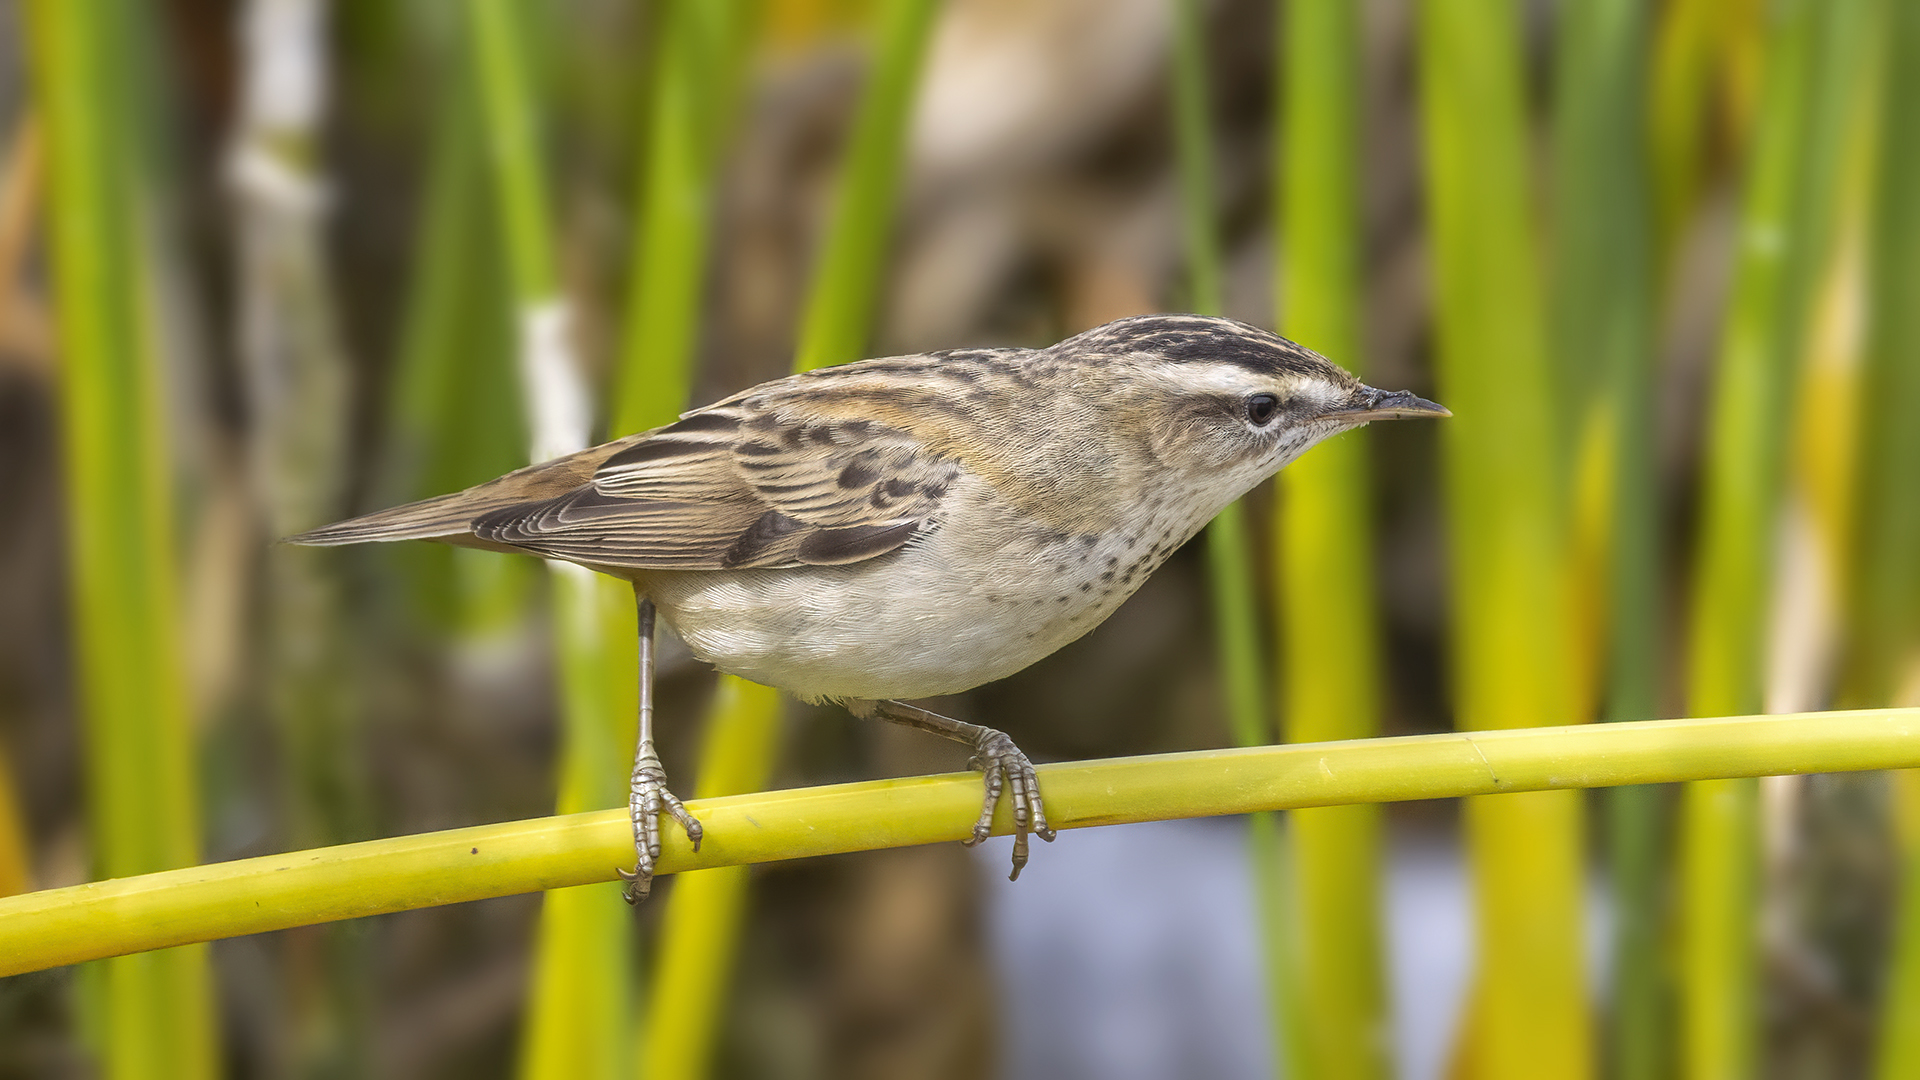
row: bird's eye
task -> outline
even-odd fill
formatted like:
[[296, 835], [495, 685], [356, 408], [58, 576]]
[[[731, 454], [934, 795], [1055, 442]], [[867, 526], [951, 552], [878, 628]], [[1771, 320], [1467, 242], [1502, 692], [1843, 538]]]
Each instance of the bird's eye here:
[[1268, 393], [1253, 394], [1246, 399], [1246, 413], [1249, 420], [1257, 426], [1267, 426], [1279, 412], [1280, 402], [1278, 396]]

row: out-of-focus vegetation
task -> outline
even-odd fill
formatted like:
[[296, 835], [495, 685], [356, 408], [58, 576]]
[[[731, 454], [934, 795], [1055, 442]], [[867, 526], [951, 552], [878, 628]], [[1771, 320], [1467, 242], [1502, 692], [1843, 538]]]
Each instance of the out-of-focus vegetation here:
[[[1920, 696], [1920, 295], [1914, 87], [1920, 22], [1900, 0], [1368, 0], [805, 0], [164, 4], [21, 0], [0, 28], [0, 653], [0, 893], [343, 840], [622, 804], [633, 720], [632, 606], [625, 587], [507, 556], [422, 546], [309, 553], [269, 543], [291, 529], [464, 485], [789, 371], [868, 355], [989, 344], [1039, 345], [1140, 310], [1209, 309], [1278, 328], [1384, 387], [1416, 389], [1456, 411], [1445, 424], [1388, 426], [1326, 445], [1163, 569], [1106, 627], [1029, 671], [946, 704], [1055, 760], [1287, 739], [1903, 703]], [[631, 913], [610, 884], [245, 939], [0, 982], [0, 1075], [475, 1075], [979, 1075], [991, 1071], [1005, 983], [979, 933], [984, 871], [955, 845], [690, 875]], [[1299, 1076], [1396, 1075], [1386, 963], [1383, 898], [1398, 854], [1462, 831], [1476, 894], [1477, 970], [1453, 1036], [1455, 1076], [1908, 1075], [1920, 982], [1916, 783], [1905, 775], [1621, 790], [1591, 817], [1575, 792], [1298, 813], [1255, 843], [1278, 1059]], [[661, 646], [659, 743], [680, 788], [701, 794], [958, 768], [961, 750], [715, 678], [669, 638]], [[1584, 946], [1602, 894], [1614, 935], [1603, 979]]]

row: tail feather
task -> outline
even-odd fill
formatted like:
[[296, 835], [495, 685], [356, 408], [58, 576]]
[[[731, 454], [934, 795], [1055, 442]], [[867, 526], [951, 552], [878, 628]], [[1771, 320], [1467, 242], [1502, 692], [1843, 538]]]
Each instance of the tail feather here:
[[651, 430], [592, 447], [564, 457], [528, 466], [477, 486], [324, 526], [285, 538], [288, 543], [323, 546], [433, 538], [460, 545], [506, 551], [515, 550], [475, 538], [470, 523], [485, 514], [517, 504], [554, 498], [590, 481], [596, 469], [607, 457], [652, 435]]
[[458, 492], [412, 503], [335, 523], [287, 537], [285, 542], [313, 546], [335, 546], [360, 543], [423, 539], [440, 539], [471, 535], [470, 521], [491, 507], [477, 506], [468, 492]]

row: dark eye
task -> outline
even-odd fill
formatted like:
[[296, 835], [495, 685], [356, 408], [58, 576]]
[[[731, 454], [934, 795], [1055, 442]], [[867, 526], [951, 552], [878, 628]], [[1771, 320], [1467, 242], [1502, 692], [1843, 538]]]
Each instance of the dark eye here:
[[1271, 422], [1279, 411], [1280, 403], [1278, 396], [1268, 393], [1253, 394], [1246, 399], [1246, 413], [1249, 420], [1257, 426], [1264, 426]]

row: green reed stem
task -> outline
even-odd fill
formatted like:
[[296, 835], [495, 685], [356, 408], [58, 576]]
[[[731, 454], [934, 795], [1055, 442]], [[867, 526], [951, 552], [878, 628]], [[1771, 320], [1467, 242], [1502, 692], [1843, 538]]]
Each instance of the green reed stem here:
[[[452, 78], [439, 112], [393, 380], [390, 389], [381, 484], [372, 503], [391, 505], [465, 488], [525, 465], [528, 439], [513, 375], [513, 326], [500, 247], [490, 210], [476, 94], [471, 78]], [[528, 558], [434, 544], [392, 545], [390, 552], [428, 622], [471, 639], [513, 624], [525, 610], [535, 565]]]
[[[1645, 92], [1651, 9], [1646, 0], [1573, 0], [1560, 13], [1554, 129], [1554, 337], [1567, 416], [1578, 418], [1589, 441], [1578, 449], [1599, 454], [1611, 483], [1604, 495], [1610, 520], [1605, 595], [1595, 599], [1607, 613], [1605, 719], [1616, 721], [1649, 719], [1658, 714], [1661, 632], [1653, 371], [1653, 238]], [[1621, 1078], [1658, 1077], [1668, 1063], [1669, 990], [1662, 955], [1663, 792], [1648, 787], [1611, 791], [1607, 806], [1616, 934], [1607, 1072]]]
[[[1425, 0], [1418, 45], [1437, 316], [1439, 395], [1456, 415], [1442, 426], [1448, 496], [1458, 726], [1479, 730], [1581, 719], [1574, 674], [1564, 473], [1568, 452], [1552, 379], [1534, 233], [1518, 8], [1502, 0]], [[1473, 1046], [1483, 1077], [1589, 1076], [1594, 1056], [1582, 958], [1583, 804], [1575, 795], [1537, 794], [1468, 803], [1465, 822], [1476, 887], [1481, 958]]]
[[[1198, 0], [1177, 0], [1174, 8], [1173, 109], [1190, 309], [1201, 314], [1224, 314], [1219, 216], [1216, 202], [1204, 17]], [[1220, 679], [1230, 732], [1238, 745], [1270, 744], [1277, 735], [1263, 661], [1256, 571], [1245, 507], [1238, 499], [1224, 508], [1206, 528], [1209, 594]], [[1278, 1066], [1289, 1051], [1285, 1033], [1295, 1025], [1289, 1023], [1287, 867], [1286, 836], [1277, 821], [1255, 819], [1250, 826], [1250, 853], [1265, 939], [1271, 1029]]]
[[[530, 16], [511, 0], [477, 0], [468, 5], [469, 39], [481, 106], [483, 141], [514, 302], [521, 324], [521, 366], [535, 459], [586, 445], [588, 435], [580, 373], [573, 365], [549, 216], [544, 160], [523, 20]], [[610, 1078], [625, 1074], [631, 1038], [633, 987], [631, 970], [632, 914], [614, 887], [554, 892], [543, 907], [520, 1073], [527, 1077]], [[616, 687], [616, 673], [633, 662], [616, 627], [633, 620], [625, 589], [574, 565], [550, 563], [560, 687], [562, 732], [558, 784], [561, 813], [624, 805], [627, 756], [632, 744], [636, 691]]]
[[[669, 0], [663, 7], [643, 158], [624, 350], [616, 378], [612, 435], [624, 435], [669, 423], [688, 404], [703, 313], [716, 168], [729, 122], [744, 11], [729, 0]], [[745, 872], [730, 868], [688, 877], [665, 894], [657, 964], [643, 1006], [629, 1075], [706, 1076], [731, 976], [745, 907]], [[709, 792], [720, 776], [729, 793], [762, 789], [769, 780], [781, 711], [777, 693], [724, 675], [711, 714], [696, 792]], [[726, 762], [743, 754], [757, 754], [744, 778], [727, 771]]]
[[801, 371], [860, 359], [865, 353], [882, 293], [882, 279], [906, 157], [905, 148], [923, 58], [940, 5], [939, 0], [891, 0], [881, 5], [876, 50], [846, 156], [827, 233], [822, 246], [796, 352], [794, 370]]
[[616, 379], [612, 435], [623, 435], [670, 423], [688, 403], [705, 293], [715, 169], [728, 123], [743, 12], [734, 0], [668, 0], [662, 6], [660, 47], [644, 151], [623, 354]]
[[[115, 36], [124, 12], [111, 0], [48, 0], [27, 6], [35, 90], [46, 126], [50, 216], [48, 240], [62, 359], [61, 409], [77, 700], [87, 748], [85, 764], [91, 841], [96, 871], [103, 877], [122, 877], [190, 865], [200, 857], [194, 742], [178, 649], [171, 464], [153, 330], [135, 134], [123, 55]], [[113, 1078], [212, 1076], [216, 1069], [215, 1009], [206, 949], [193, 947], [109, 962], [99, 972], [102, 1071]]]
[[[1920, 458], [1920, 426], [1911, 421], [1912, 402], [1920, 401], [1920, 306], [1911, 302], [1912, 283], [1920, 280], [1920, 111], [1912, 107], [1920, 98], [1920, 6], [1904, 2], [1885, 6], [1886, 50], [1881, 59], [1880, 128], [1871, 261], [1870, 329], [1862, 396], [1861, 468], [1850, 601], [1849, 652], [1844, 688], [1852, 701], [1892, 701], [1901, 692], [1900, 679], [1911, 678], [1920, 636]], [[1892, 776], [1895, 827], [1902, 864], [1890, 971], [1883, 1001], [1877, 1049], [1876, 1075], [1888, 1080], [1920, 1074], [1920, 932], [1920, 774], [1902, 773]]]
[[[1776, 525], [1796, 370], [1801, 360], [1817, 267], [1824, 266], [1838, 174], [1847, 80], [1855, 74], [1868, 7], [1859, 0], [1814, 4], [1795, 0], [1773, 8], [1758, 125], [1746, 174], [1733, 288], [1723, 332], [1705, 453], [1705, 489], [1695, 571], [1687, 706], [1694, 715], [1759, 709], [1765, 691], [1764, 653]], [[1680, 835], [1682, 899], [1681, 1063], [1686, 1076], [1751, 1077], [1759, 1067], [1757, 1034], [1759, 826], [1757, 784], [1747, 779], [1692, 784], [1683, 797]]]
[[[713, 1051], [722, 1027], [721, 1004], [727, 1000], [745, 918], [749, 867], [733, 866], [699, 871], [676, 879], [660, 929], [660, 956], [644, 1022], [646, 1070], [657, 1076], [697, 1078], [710, 1075]], [[708, 799], [759, 791], [768, 785], [778, 750], [783, 701], [778, 690], [737, 678], [724, 677], [711, 713], [696, 798]]]
[[[1361, 12], [1345, 0], [1288, 0], [1283, 18], [1276, 203], [1279, 253], [1277, 309], [1282, 332], [1365, 376], [1362, 341], [1361, 86]], [[1273, 528], [1277, 543], [1285, 738], [1292, 743], [1368, 737], [1380, 730], [1380, 681], [1367, 441], [1351, 434], [1322, 445], [1284, 470]], [[1286, 1076], [1378, 1079], [1391, 1073], [1387, 1041], [1379, 1037], [1387, 1022], [1380, 924], [1381, 813], [1375, 805], [1299, 810], [1290, 814], [1294, 911], [1288, 985], [1313, 988], [1296, 996], [1286, 1033]]]

